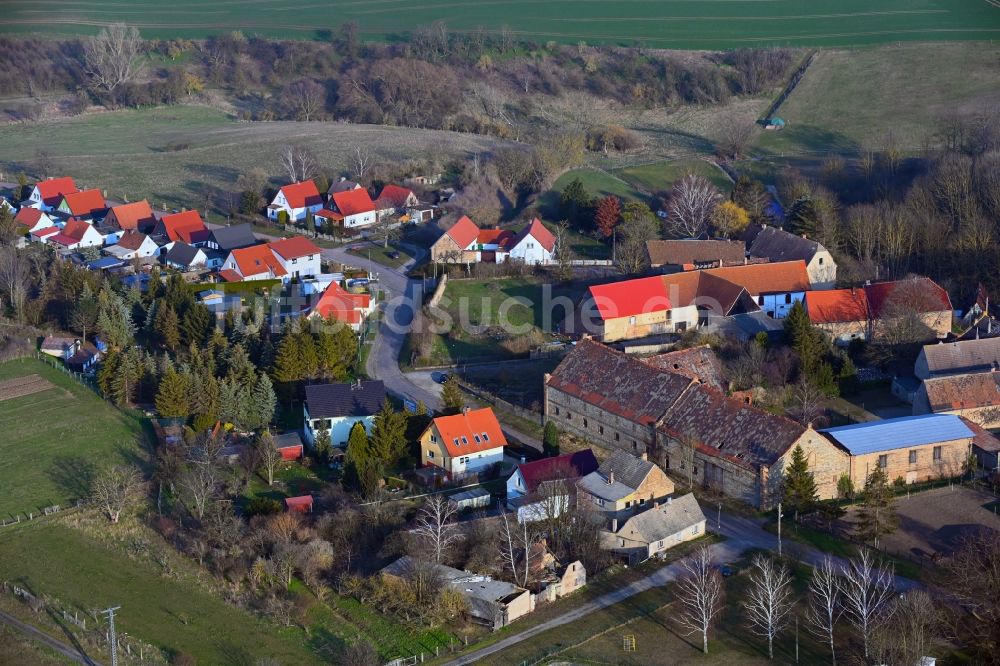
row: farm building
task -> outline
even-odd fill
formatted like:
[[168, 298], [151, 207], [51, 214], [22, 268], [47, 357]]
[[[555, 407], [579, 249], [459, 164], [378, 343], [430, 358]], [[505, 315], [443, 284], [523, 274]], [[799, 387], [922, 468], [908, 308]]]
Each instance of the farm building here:
[[669, 497], [622, 521], [612, 519], [610, 528], [601, 532], [601, 547], [625, 559], [631, 564], [637, 564], [653, 557], [660, 556], [667, 550], [679, 544], [703, 536], [706, 532], [706, 518], [692, 492], [674, 499]]

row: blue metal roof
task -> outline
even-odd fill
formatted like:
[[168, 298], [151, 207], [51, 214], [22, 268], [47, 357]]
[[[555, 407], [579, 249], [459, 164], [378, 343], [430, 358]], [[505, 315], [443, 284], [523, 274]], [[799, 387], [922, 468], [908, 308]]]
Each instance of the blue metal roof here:
[[973, 437], [973, 433], [957, 415], [930, 414], [873, 421], [821, 430], [854, 455], [858, 455]]
[[87, 265], [90, 270], [96, 270], [107, 269], [125, 265], [123, 261], [114, 257], [104, 257], [88, 262]]

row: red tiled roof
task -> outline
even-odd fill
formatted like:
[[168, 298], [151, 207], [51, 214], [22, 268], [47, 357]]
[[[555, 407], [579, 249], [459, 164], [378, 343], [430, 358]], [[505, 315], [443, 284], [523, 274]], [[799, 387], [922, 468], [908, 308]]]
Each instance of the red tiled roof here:
[[139, 229], [141, 222], [143, 227], [155, 225], [155, 218], [152, 210], [148, 202], [144, 199], [136, 202], [115, 206], [110, 209], [109, 217], [113, 216], [119, 227], [124, 230], [134, 230]]
[[145, 234], [137, 231], [128, 231], [122, 235], [117, 244], [119, 246], [134, 251], [139, 249], [145, 241], [147, 237]]
[[393, 184], [389, 184], [384, 187], [378, 197], [379, 202], [383, 200], [390, 202], [397, 208], [405, 207], [407, 199], [414, 193], [410, 189]]
[[15, 221], [30, 228], [37, 224], [43, 215], [42, 210], [26, 206], [26, 207], [21, 208], [15, 217]]
[[952, 305], [947, 292], [930, 278], [924, 277], [916, 277], [911, 279], [871, 284], [864, 287], [873, 315], [878, 316], [884, 312], [885, 308], [898, 301], [900, 305], [914, 308], [920, 312], [952, 311]]
[[598, 463], [591, 449], [583, 450], [543, 459], [519, 465], [518, 468], [524, 481], [527, 493], [534, 493], [542, 482], [547, 481], [580, 478], [598, 469]]
[[292, 511], [307, 512], [312, 510], [313, 504], [313, 497], [310, 495], [305, 495], [303, 496], [289, 497], [284, 500], [285, 505], [287, 510]]
[[315, 213], [315, 217], [319, 217], [331, 219], [336, 221], [343, 220], [343, 215], [335, 211], [327, 209], [321, 209]]
[[234, 249], [231, 254], [237, 265], [240, 274], [245, 278], [262, 274], [269, 271], [277, 278], [287, 273], [275, 256], [268, 245], [258, 245], [239, 249]]
[[454, 225], [447, 230], [447, 234], [460, 248], [465, 249], [478, 237], [480, 230], [478, 226], [467, 216], [463, 215]]
[[207, 229], [197, 209], [163, 216], [160, 221], [168, 238], [173, 241], [182, 240], [187, 243], [191, 244], [193, 234]]
[[49, 236], [53, 234], [57, 234], [61, 231], [59, 227], [53, 225], [36, 231], [31, 233], [37, 237], [45, 237]]
[[236, 271], [229, 269], [224, 269], [219, 271], [218, 275], [223, 281], [228, 282], [238, 282], [242, 281], [242, 277]]
[[938, 377], [934, 377], [924, 380], [923, 384], [929, 406], [932, 412], [980, 408], [1000, 405], [1000, 373], [994, 372]]
[[744, 287], [751, 296], [773, 293], [804, 292], [811, 289], [805, 262], [798, 260], [796, 261], [756, 264], [708, 269], [704, 273], [720, 277], [737, 285]]
[[607, 320], [661, 311], [672, 308], [662, 276], [655, 276], [600, 285], [591, 286], [590, 291], [601, 318]]
[[312, 241], [302, 236], [294, 236], [292, 237], [271, 242], [268, 245], [272, 250], [283, 258], [287, 260], [318, 254], [322, 251]]
[[539, 218], [534, 218], [528, 226], [521, 233], [518, 237], [515, 245], [529, 235], [533, 237], [547, 252], [551, 252], [555, 249], [556, 237], [543, 225]]
[[346, 191], [333, 193], [332, 198], [337, 210], [345, 216], [375, 211], [375, 206], [366, 189], [355, 189]]
[[69, 193], [64, 195], [64, 199], [71, 213], [76, 216], [83, 215], [90, 215], [105, 210], [107, 206], [101, 191], [96, 189]]
[[312, 312], [326, 320], [332, 317], [337, 321], [350, 324], [356, 324], [360, 323], [362, 316], [361, 310], [367, 310], [370, 306], [370, 294], [353, 294], [348, 292], [335, 283], [332, 283], [321, 296], [313, 307]]
[[71, 218], [65, 225], [62, 230], [62, 235], [75, 239], [77, 242], [81, 241], [86, 233], [93, 226], [88, 222], [82, 220]]
[[58, 204], [63, 196], [77, 191], [73, 177], [60, 177], [37, 182], [36, 186], [43, 201], [51, 205]]
[[810, 291], [806, 294], [804, 305], [810, 320], [813, 324], [824, 323], [866, 322], [869, 317], [869, 306], [866, 294], [863, 289], [835, 289], [831, 290]]
[[454, 457], [467, 455], [505, 446], [507, 443], [499, 423], [490, 406], [478, 409], [471, 409], [455, 415], [438, 417], [433, 420], [433, 424], [440, 436], [449, 456]]
[[515, 238], [514, 234], [508, 230], [496, 229], [481, 229], [476, 238], [476, 243], [484, 245], [491, 244], [495, 244], [504, 249], [508, 249], [513, 246]]
[[68, 247], [78, 244], [80, 240], [62, 233], [58, 233], [49, 237], [49, 242]]
[[281, 189], [289, 206], [294, 209], [300, 208], [304, 208], [322, 203], [322, 199], [314, 181], [310, 180], [306, 180], [300, 182], [283, 186]]

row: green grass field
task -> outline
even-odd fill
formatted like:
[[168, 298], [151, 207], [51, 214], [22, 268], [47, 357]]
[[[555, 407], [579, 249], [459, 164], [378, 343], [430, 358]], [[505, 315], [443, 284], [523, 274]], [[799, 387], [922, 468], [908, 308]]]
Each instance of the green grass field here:
[[74, 175], [79, 185], [106, 189], [110, 198], [135, 200], [146, 198], [158, 208], [164, 203], [171, 207], [203, 208], [206, 186], [233, 190], [238, 175], [260, 166], [276, 184], [288, 182], [280, 165], [280, 150], [292, 144], [309, 145], [323, 168], [333, 176], [348, 167], [348, 156], [355, 146], [365, 147], [387, 163], [421, 157], [463, 157], [473, 152], [487, 152], [498, 143], [487, 137], [450, 132], [398, 127], [346, 124], [330, 122], [237, 122], [219, 110], [199, 106], [174, 106], [91, 114], [56, 121], [0, 126], [0, 167], [5, 179], [22, 168], [32, 173], [38, 149], [47, 151], [58, 174]]
[[37, 373], [56, 386], [45, 391], [0, 402], [0, 421], [3, 425], [3, 435], [0, 440], [0, 514], [5, 517], [30, 512], [38, 513], [44, 507], [83, 497], [89, 492], [88, 478], [95, 470], [107, 465], [137, 460], [141, 453], [139, 441], [142, 436], [140, 424], [103, 401], [92, 392], [62, 372], [39, 360], [27, 359], [0, 363], [0, 381]]
[[[0, 539], [0, 578], [14, 581], [37, 594], [47, 594], [81, 612], [120, 604], [121, 608], [116, 619], [119, 632], [125, 632], [170, 653], [183, 649], [205, 664], [253, 664], [258, 657], [271, 657], [281, 664], [312, 664], [327, 663], [309, 648], [310, 639], [298, 629], [279, 630], [248, 613], [233, 608], [185, 577], [168, 577], [154, 564], [129, 557], [87, 537], [80, 531], [51, 522], [15, 528]], [[316, 631], [311, 640], [321, 641], [324, 635]]]
[[792, 94], [777, 113], [789, 123], [782, 132], [762, 132], [756, 141], [755, 152], [774, 155], [806, 155], [823, 156], [831, 152], [853, 154], [864, 148], [881, 149], [890, 130], [901, 149], [909, 152], [917, 150], [936, 133], [946, 129], [953, 117], [1000, 108], [1000, 48], [993, 44], [963, 44], [904, 45], [857, 51], [832, 50], [820, 52]]
[[645, 165], [629, 167], [620, 170], [612, 171], [613, 175], [630, 183], [639, 191], [655, 193], [668, 191], [674, 182], [683, 178], [686, 174], [691, 173], [705, 177], [712, 182], [724, 192], [728, 192], [733, 184], [723, 171], [717, 167], [704, 160], [686, 160], [654, 163]]
[[356, 21], [365, 38], [396, 40], [417, 26], [443, 20], [451, 30], [472, 30], [481, 27], [495, 32], [505, 25], [517, 36], [543, 41], [606, 43], [629, 45], [639, 41], [651, 47], [697, 49], [779, 44], [835, 46], [918, 40], [989, 39], [997, 36], [1000, 9], [983, 0], [842, 0], [834, 5], [788, 0], [771, 0], [767, 2], [671, 0], [619, 0], [615, 2], [496, 0], [490, 2], [426, 3], [415, 0], [335, 0], [325, 3], [293, 3], [281, 0], [264, 0], [209, 3], [202, 0], [178, 0], [165, 6], [149, 0], [84, 1], [67, 4], [64, 0], [12, 0], [6, 4], [2, 30], [74, 33], [96, 31], [100, 25], [121, 20], [138, 26], [147, 37], [199, 37], [221, 31], [241, 30], [248, 34], [323, 39], [343, 21]]

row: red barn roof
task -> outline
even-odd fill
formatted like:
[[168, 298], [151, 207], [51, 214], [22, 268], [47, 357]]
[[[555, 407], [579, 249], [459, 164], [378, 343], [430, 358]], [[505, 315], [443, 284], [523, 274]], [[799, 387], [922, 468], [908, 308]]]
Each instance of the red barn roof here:
[[197, 210], [189, 210], [183, 212], [167, 215], [160, 219], [160, 224], [162, 225], [164, 232], [170, 240], [175, 241], [183, 240], [185, 242], [190, 244], [192, 241], [192, 235], [197, 232], [208, 231], [199, 213]]
[[84, 190], [86, 191], [68, 193], [64, 195], [64, 200], [69, 209], [70, 213], [75, 216], [85, 215], [89, 215], [106, 210], [107, 206], [101, 191], [96, 189]]
[[349, 324], [359, 324], [362, 316], [361, 310], [367, 310], [370, 306], [370, 294], [354, 294], [348, 292], [335, 283], [332, 283], [321, 296], [313, 307], [313, 313], [325, 319], [332, 317], [337, 321]]
[[485, 245], [494, 244], [503, 249], [509, 249], [514, 245], [515, 235], [511, 232], [507, 230], [497, 229], [481, 229], [477, 235], [475, 243]]
[[375, 211], [375, 206], [366, 189], [353, 189], [348, 191], [338, 192], [331, 195], [336, 208], [340, 213], [346, 216]]
[[600, 285], [591, 286], [590, 291], [601, 318], [606, 320], [661, 311], [672, 308], [663, 277], [655, 276]]
[[517, 467], [525, 483], [527, 493], [534, 493], [542, 482], [557, 480], [570, 480], [582, 477], [598, 469], [598, 463], [591, 449], [583, 450], [522, 464]]
[[288, 204], [293, 209], [310, 207], [322, 203], [322, 199], [314, 181], [310, 180], [306, 180], [300, 182], [283, 186], [280, 191], [283, 193]]
[[313, 497], [310, 495], [305, 495], [303, 496], [289, 497], [284, 499], [285, 506], [288, 511], [295, 511], [303, 513], [311, 512], [313, 507]]
[[924, 277], [916, 277], [910, 279], [872, 284], [864, 287], [873, 315], [878, 316], [883, 313], [885, 309], [896, 303], [902, 306], [911, 307], [920, 312], [952, 311], [952, 305], [947, 292], [930, 278]]
[[805, 262], [798, 260], [793, 261], [725, 267], [707, 270], [702, 272], [718, 277], [745, 288], [750, 295], [755, 297], [761, 294], [799, 292], [809, 291], [810, 284]]
[[433, 425], [437, 430], [449, 455], [453, 457], [467, 455], [505, 446], [507, 443], [497, 419], [491, 408], [485, 408], [467, 410], [455, 415], [438, 417], [433, 420]]
[[25, 207], [21, 208], [15, 217], [15, 221], [30, 228], [39, 222], [43, 214], [43, 212], [39, 209], [25, 206]]

